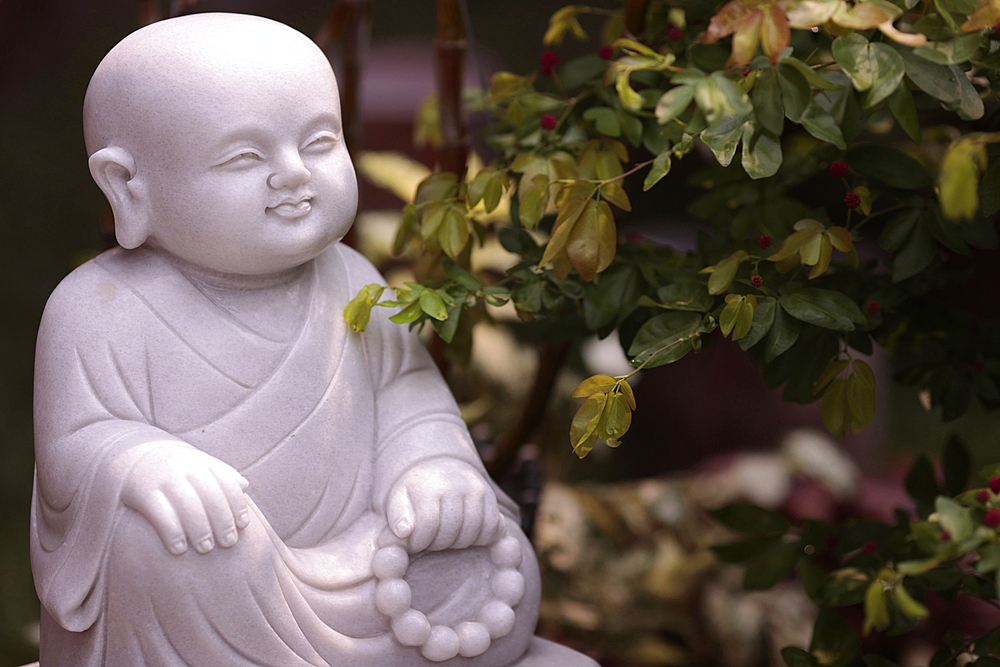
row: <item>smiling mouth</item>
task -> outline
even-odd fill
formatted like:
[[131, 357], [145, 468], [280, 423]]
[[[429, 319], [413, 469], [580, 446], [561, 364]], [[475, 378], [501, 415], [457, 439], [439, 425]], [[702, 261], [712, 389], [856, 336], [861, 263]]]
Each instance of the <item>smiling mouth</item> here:
[[311, 211], [311, 198], [307, 198], [296, 202], [283, 202], [275, 206], [269, 207], [266, 210], [275, 214], [282, 218], [292, 220], [303, 217]]

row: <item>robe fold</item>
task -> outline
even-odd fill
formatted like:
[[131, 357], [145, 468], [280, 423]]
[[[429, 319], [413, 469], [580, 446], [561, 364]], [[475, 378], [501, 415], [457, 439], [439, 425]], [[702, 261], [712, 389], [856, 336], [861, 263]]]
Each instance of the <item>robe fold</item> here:
[[[370, 567], [378, 533], [385, 528], [385, 498], [401, 475], [422, 462], [442, 457], [464, 462], [487, 477], [452, 396], [417, 337], [387, 320], [387, 310], [376, 308], [364, 334], [350, 332], [342, 315], [346, 303], [364, 285], [384, 281], [374, 268], [354, 251], [338, 243], [308, 264], [300, 278], [306, 304], [291, 340], [272, 340], [248, 327], [155, 250], [111, 250], [71, 273], [52, 295], [42, 320], [37, 351], [35, 404], [36, 470], [31, 526], [33, 572], [42, 606], [42, 667], [229, 665], [313, 666], [508, 665], [526, 651], [538, 612], [537, 567], [529, 544], [520, 532], [528, 590], [517, 608], [516, 628], [479, 657], [432, 663], [397, 643], [373, 603], [375, 581]], [[121, 503], [122, 484], [132, 466], [153, 448], [195, 447], [235, 467], [249, 482], [251, 521], [234, 547], [171, 556], [147, 520]], [[413, 561], [409, 575], [415, 602], [433, 623], [454, 625], [491, 598], [485, 548], [430, 553]], [[517, 509], [497, 488], [503, 514], [514, 519]]]

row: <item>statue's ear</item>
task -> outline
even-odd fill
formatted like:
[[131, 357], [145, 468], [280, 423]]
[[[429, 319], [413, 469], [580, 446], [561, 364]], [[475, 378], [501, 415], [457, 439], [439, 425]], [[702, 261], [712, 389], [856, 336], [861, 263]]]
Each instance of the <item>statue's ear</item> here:
[[106, 196], [113, 210], [116, 236], [119, 243], [124, 248], [131, 249], [139, 246], [146, 240], [150, 232], [148, 202], [144, 189], [136, 176], [135, 161], [129, 152], [121, 147], [111, 146], [99, 150], [90, 157], [89, 165], [92, 176]]

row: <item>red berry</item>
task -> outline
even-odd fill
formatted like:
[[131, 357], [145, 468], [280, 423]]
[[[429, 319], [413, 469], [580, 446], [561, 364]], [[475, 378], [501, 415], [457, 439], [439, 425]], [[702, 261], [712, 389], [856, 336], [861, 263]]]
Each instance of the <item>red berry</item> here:
[[551, 114], [546, 114], [540, 118], [540, 125], [543, 129], [547, 130], [551, 130], [555, 128], [558, 122], [556, 117]]
[[773, 238], [769, 235], [763, 234], [758, 238], [757, 242], [760, 248], [765, 249], [769, 248], [773, 243]]
[[611, 60], [614, 56], [614, 48], [609, 45], [602, 45], [598, 51], [599, 57], [606, 60]]
[[1000, 475], [994, 475], [989, 481], [989, 487], [992, 492], [996, 494], [1000, 492]]
[[744, 78], [748, 77], [751, 72], [751, 69], [749, 68], [745, 68], [742, 73], [742, 75]]
[[940, 538], [942, 542], [947, 542], [951, 540], [951, 533], [947, 530], [942, 530], [940, 534]]
[[641, 243], [642, 239], [641, 235], [635, 232], [629, 232], [626, 236], [627, 241], [632, 244], [637, 244]]
[[764, 282], [762, 276], [758, 275], [753, 275], [750, 279], [751, 285], [756, 288], [760, 288]]
[[872, 554], [876, 552], [878, 548], [878, 545], [875, 541], [869, 540], [862, 545], [862, 549], [865, 554]]
[[850, 208], [854, 209], [860, 206], [861, 200], [860, 195], [854, 192], [850, 192], [845, 196], [844, 201], [845, 205]]
[[976, 360], [972, 365], [972, 370], [976, 373], [983, 373], [985, 370], [985, 363], [981, 360]]
[[542, 75], [547, 77], [551, 76], [555, 67], [559, 65], [560, 59], [558, 54], [550, 50], [546, 50], [542, 52], [540, 59], [540, 66]]
[[829, 166], [829, 175], [834, 178], [840, 178], [846, 175], [849, 171], [848, 165], [841, 161], [832, 161]]
[[674, 41], [680, 41], [683, 37], [683, 31], [677, 27], [673, 27], [668, 30], [667, 36], [669, 40]]
[[874, 315], [878, 314], [881, 310], [881, 306], [879, 302], [875, 300], [871, 300], [866, 305], [866, 309], [869, 314]]
[[1000, 509], [992, 508], [985, 513], [983, 523], [990, 528], [996, 529], [1000, 524]]
[[990, 501], [991, 497], [990, 491], [986, 489], [980, 489], [976, 495], [976, 500], [981, 503], [985, 504]]
[[1000, 21], [993, 26], [993, 28], [995, 33], [1000, 34]]

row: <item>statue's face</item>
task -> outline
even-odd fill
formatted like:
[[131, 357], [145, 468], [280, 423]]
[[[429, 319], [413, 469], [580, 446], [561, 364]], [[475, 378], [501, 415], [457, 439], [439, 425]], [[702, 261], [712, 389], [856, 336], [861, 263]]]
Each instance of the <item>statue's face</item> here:
[[357, 180], [344, 142], [336, 82], [326, 61], [317, 58], [263, 69], [259, 64], [191, 74], [180, 100], [175, 89], [160, 102], [171, 110], [169, 127], [154, 128], [137, 163], [150, 184], [151, 228], [150, 243], [203, 268], [227, 273], [260, 274], [286, 270], [308, 261], [345, 234], [354, 219], [357, 203]]

